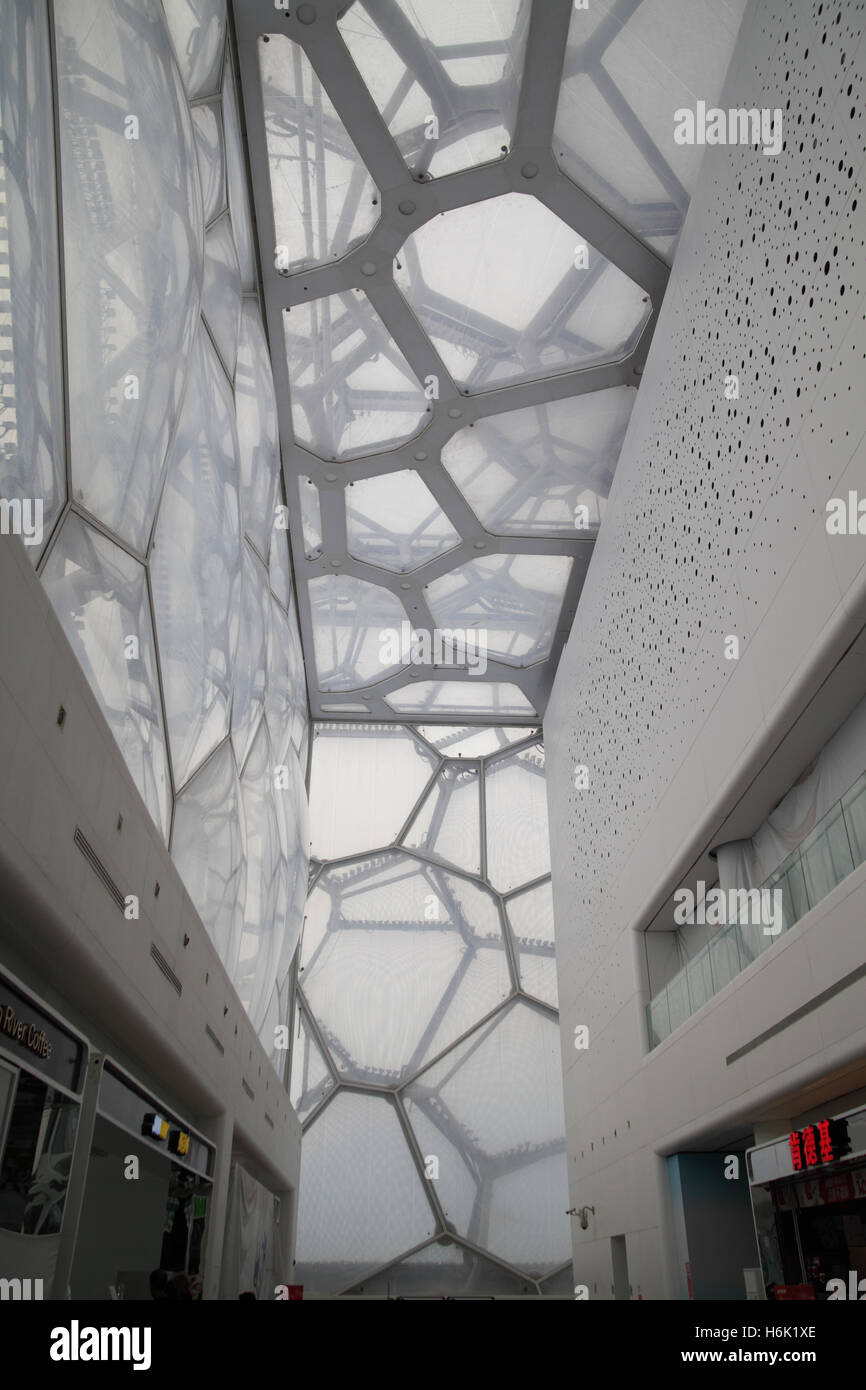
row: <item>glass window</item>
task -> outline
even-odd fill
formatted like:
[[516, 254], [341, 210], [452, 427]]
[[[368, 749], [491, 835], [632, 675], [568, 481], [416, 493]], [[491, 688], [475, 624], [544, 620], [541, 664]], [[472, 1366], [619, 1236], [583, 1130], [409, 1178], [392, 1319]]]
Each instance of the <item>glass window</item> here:
[[866, 860], [866, 774], [863, 774], [841, 800], [850, 844], [856, 867]]
[[742, 967], [739, 954], [736, 926], [731, 926], [718, 933], [709, 943], [709, 953], [714, 993], [723, 989], [740, 971]]
[[709, 953], [704, 949], [689, 964], [686, 970], [691, 1014], [695, 1012], [713, 996], [713, 986]]
[[670, 1028], [672, 1032], [691, 1015], [687, 983], [685, 972], [681, 972], [669, 982], [667, 988], [670, 1023]]
[[20, 1071], [0, 1169], [0, 1228], [31, 1235], [52, 1235], [60, 1231], [80, 1105], [26, 1072]]
[[670, 1035], [671, 1029], [667, 987], [648, 1004], [648, 1029], [650, 1050]]
[[854, 869], [854, 863], [841, 806], [839, 804], [816, 828], [800, 847], [807, 891], [811, 904], [816, 905], [824, 897]]

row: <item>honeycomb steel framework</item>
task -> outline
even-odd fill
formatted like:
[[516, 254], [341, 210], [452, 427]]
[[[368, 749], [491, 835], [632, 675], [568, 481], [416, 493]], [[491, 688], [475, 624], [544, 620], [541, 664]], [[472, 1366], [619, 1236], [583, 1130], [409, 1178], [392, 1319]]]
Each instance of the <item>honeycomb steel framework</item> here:
[[[528, 26], [512, 137], [494, 162], [433, 178], [417, 159], [414, 173], [405, 160], [406, 137], [398, 145], [337, 27], [353, 8], [341, 0], [286, 6], [276, 0], [233, 0], [267, 313], [273, 356], [304, 650], [312, 657], [315, 647], [308, 580], [331, 584], [335, 575], [377, 585], [398, 599], [414, 628], [435, 629], [427, 585], [483, 557], [566, 556], [574, 561], [543, 657], [521, 667], [490, 655], [485, 679], [494, 685], [489, 709], [461, 710], [446, 703], [394, 706], [385, 697], [415, 681], [473, 682], [468, 670], [420, 665], [323, 691], [309, 662], [310, 709], [316, 718], [460, 720], [474, 716], [488, 724], [525, 723], [543, 714], [559, 654], [569, 631], [594, 541], [593, 534], [498, 535], [485, 528], [440, 461], [441, 450], [456, 433], [494, 415], [639, 382], [668, 275], [668, 266], [661, 256], [562, 171], [554, 152], [554, 127], [570, 22], [576, 13], [571, 0], [549, 0], [519, 7]], [[448, 369], [395, 281], [395, 259], [407, 240], [439, 215], [514, 193], [529, 194], [638, 286], [649, 306], [637, 342], [618, 360], [467, 394]], [[419, 384], [435, 376], [440, 398], [431, 402], [425, 427], [399, 446], [334, 463], [296, 442], [290, 373], [282, 346], [285, 312], [354, 290], [363, 292]], [[267, 115], [260, 70], [261, 39], [282, 33], [302, 52], [322, 87], [336, 128], [340, 123], [369, 179], [358, 178], [348, 221], [357, 216], [357, 200], [374, 193], [376, 224], [340, 258], [296, 269], [280, 264], [267, 144]], [[456, 546], [409, 573], [397, 573], [352, 556], [347, 545], [345, 495], [357, 481], [405, 471], [417, 472], [459, 537]], [[661, 178], [671, 198], [639, 230], [646, 237], [674, 239], [689, 198], [600, 62], [606, 49], [638, 7], [636, 0], [621, 0], [597, 23], [589, 50], [576, 56], [600, 84], [636, 147]], [[432, 112], [446, 129], [449, 119], [468, 119], [490, 89], [451, 83], [397, 3], [368, 0], [365, 9], [412, 73], [426, 72]], [[321, 506], [321, 544], [307, 547], [297, 505], [300, 478], [317, 487]], [[357, 633], [345, 645], [362, 641], [364, 614], [375, 591], [356, 588]], [[496, 690], [517, 687], [525, 699], [497, 704]], [[465, 50], [493, 54], [503, 47], [493, 42]], [[483, 591], [485, 573], [468, 571]]]
[[[541, 1293], [566, 1276], [569, 1236], [553, 936], [546, 818], [532, 802], [544, 799], [544, 755], [539, 730], [324, 724], [316, 726], [314, 741], [322, 737], [345, 741], [390, 735], [393, 743], [410, 741], [427, 766], [421, 791], [395, 796], [403, 822], [387, 844], [369, 848], [378, 828], [359, 828], [354, 842], [368, 847], [338, 858], [313, 860], [293, 1039], [292, 1100], [304, 1123], [306, 1177], [301, 1186], [297, 1278], [314, 1289], [336, 1293], [387, 1291], [395, 1282], [401, 1292], [460, 1288], [454, 1270], [440, 1285], [424, 1259], [463, 1260], [467, 1287], [477, 1292]], [[389, 1105], [368, 1106], [374, 1137], [362, 1154], [353, 1139], [365, 1129], [349, 1098], [367, 1096]], [[414, 1239], [378, 1263], [367, 1256], [374, 1239]], [[371, 1180], [375, 1154], [388, 1157], [387, 1181]], [[516, 796], [525, 810], [524, 824], [501, 813]], [[330, 1263], [310, 1256], [330, 1243], [344, 1257]], [[323, 1119], [334, 1105], [347, 1111], [326, 1134]], [[521, 1184], [520, 1220], [514, 1210], [513, 1183]], [[437, 794], [444, 782], [463, 803], [456, 813], [451, 794]], [[417, 1182], [405, 1170], [409, 1157], [417, 1170]], [[450, 814], [451, 834], [439, 838]]]

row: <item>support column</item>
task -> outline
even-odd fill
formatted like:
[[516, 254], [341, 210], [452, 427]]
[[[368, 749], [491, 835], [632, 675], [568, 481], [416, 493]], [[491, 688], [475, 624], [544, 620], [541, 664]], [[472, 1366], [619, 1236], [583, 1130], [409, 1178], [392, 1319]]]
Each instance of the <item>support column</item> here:
[[293, 1263], [297, 1220], [297, 1194], [292, 1188], [280, 1190], [277, 1195], [280, 1201], [280, 1212], [278, 1254], [278, 1282], [288, 1285], [294, 1283]]
[[202, 1276], [202, 1300], [218, 1300], [225, 1230], [229, 1181], [231, 1168], [234, 1121], [233, 1113], [227, 1109], [221, 1115], [197, 1120], [197, 1126], [216, 1146], [215, 1162]]
[[56, 1266], [50, 1297], [52, 1301], [66, 1299], [75, 1254], [81, 1213], [83, 1205], [104, 1055], [100, 1053], [92, 1053], [88, 1060], [64, 1207]]

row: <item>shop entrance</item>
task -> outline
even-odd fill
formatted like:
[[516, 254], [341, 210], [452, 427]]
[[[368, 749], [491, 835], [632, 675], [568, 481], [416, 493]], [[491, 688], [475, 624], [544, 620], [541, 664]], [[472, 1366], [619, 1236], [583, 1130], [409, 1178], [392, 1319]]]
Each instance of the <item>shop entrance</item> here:
[[847, 1287], [851, 1271], [860, 1279], [866, 1277], [866, 1166], [797, 1182], [773, 1183], [752, 1188], [752, 1193], [768, 1298], [826, 1299], [828, 1281], [838, 1279]]
[[150, 1300], [150, 1272], [161, 1269], [168, 1275], [169, 1297], [195, 1297], [201, 1267], [210, 1183], [99, 1115], [95, 1124], [71, 1284], [72, 1298], [92, 1300]]

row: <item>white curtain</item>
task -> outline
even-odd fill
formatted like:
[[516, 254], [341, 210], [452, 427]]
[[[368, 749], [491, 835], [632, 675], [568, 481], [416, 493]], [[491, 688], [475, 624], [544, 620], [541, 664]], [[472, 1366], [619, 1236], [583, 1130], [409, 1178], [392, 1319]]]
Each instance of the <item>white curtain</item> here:
[[760, 887], [769, 876], [810, 833], [827, 812], [850, 788], [866, 768], [866, 698], [857, 707], [751, 838], [727, 843], [718, 848], [719, 886], [724, 889]]
[[257, 1299], [273, 1300], [275, 1287], [280, 1281], [277, 1275], [279, 1260], [279, 1200], [237, 1163], [233, 1163], [230, 1178], [220, 1284], [220, 1300], [237, 1300], [240, 1294], [247, 1291], [254, 1292]]

